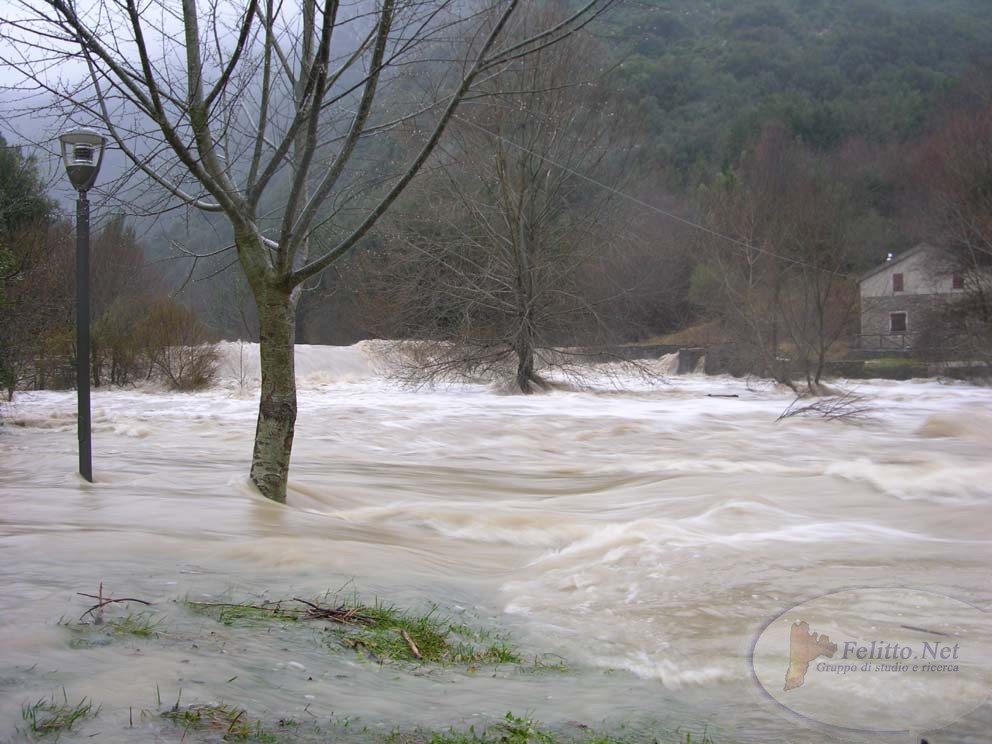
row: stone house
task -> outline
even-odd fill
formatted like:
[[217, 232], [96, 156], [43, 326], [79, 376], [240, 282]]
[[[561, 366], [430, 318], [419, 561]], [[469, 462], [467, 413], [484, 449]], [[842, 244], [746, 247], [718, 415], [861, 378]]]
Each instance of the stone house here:
[[925, 244], [921, 244], [888, 260], [860, 277], [861, 318], [860, 347], [865, 350], [895, 350], [912, 348], [914, 336], [922, 329], [927, 315], [942, 304], [965, 293], [964, 275], [955, 269], [943, 251]]

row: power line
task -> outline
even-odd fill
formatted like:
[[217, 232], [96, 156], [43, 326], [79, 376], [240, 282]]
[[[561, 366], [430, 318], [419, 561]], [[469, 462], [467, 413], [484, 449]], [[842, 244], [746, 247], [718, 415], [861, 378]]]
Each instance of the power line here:
[[749, 251], [755, 251], [799, 266], [838, 276], [847, 276], [846, 274], [814, 265], [796, 258], [786, 256], [727, 235], [651, 204], [532, 150], [525, 147], [475, 122], [467, 120], [456, 114], [454, 118], [528, 154], [540, 159], [570, 174], [608, 191], [641, 207]]

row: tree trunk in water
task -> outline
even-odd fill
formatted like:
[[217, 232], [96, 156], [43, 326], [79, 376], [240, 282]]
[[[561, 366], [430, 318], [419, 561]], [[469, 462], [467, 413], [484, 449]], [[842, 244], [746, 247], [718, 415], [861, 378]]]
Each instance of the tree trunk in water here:
[[534, 353], [529, 338], [521, 340], [518, 344], [517, 348], [518, 366], [517, 364], [516, 382], [521, 392], [525, 394], [530, 394], [533, 392], [534, 370]]
[[251, 470], [251, 479], [265, 497], [285, 504], [289, 468], [297, 411], [294, 347], [295, 335], [295, 296], [278, 289], [266, 293], [264, 301], [258, 303], [260, 334], [261, 394]]

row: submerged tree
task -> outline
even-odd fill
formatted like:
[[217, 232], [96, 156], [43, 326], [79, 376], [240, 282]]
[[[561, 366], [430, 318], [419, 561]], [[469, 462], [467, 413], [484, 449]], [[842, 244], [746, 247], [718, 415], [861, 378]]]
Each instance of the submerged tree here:
[[[133, 171], [168, 195], [173, 203], [224, 215], [233, 233], [233, 246], [256, 303], [260, 330], [261, 394], [251, 470], [252, 481], [269, 499], [284, 502], [297, 410], [294, 362], [295, 311], [301, 284], [329, 267], [359, 243], [430, 157], [457, 108], [476, 83], [497, 75], [533, 51], [549, 48], [604, 11], [610, 0], [589, 0], [563, 19], [522, 38], [506, 36], [522, 0], [498, 0], [468, 7], [453, 0], [385, 0], [369, 5], [345, 5], [336, 0], [209, 2], [183, 0], [179, 3], [98, 0], [84, 7], [68, 0], [19, 0], [9, 22], [17, 58], [4, 60], [17, 66], [40, 92], [65, 104], [66, 114], [78, 124], [99, 124], [132, 164]], [[435, 48], [448, 74], [434, 96], [422, 96], [400, 111], [396, 98], [380, 94], [396, 80], [397, 70], [415, 71]], [[368, 140], [400, 122], [414, 118], [428, 124], [419, 148], [408, 162], [370, 162]], [[82, 63], [87, 79], [62, 84], [51, 69], [68, 61]], [[454, 36], [471, 40], [459, 54], [446, 42]]]
[[[630, 145], [619, 117], [621, 105], [609, 91], [593, 39], [577, 34], [565, 42], [533, 54], [500, 77], [479, 87], [484, 96], [464, 105], [433, 174], [380, 231], [383, 244], [369, 259], [378, 285], [372, 304], [387, 296], [385, 312], [391, 333], [420, 343], [403, 345], [399, 361], [405, 377], [416, 382], [461, 375], [510, 379], [515, 390], [527, 394], [548, 386], [541, 370], [575, 371], [581, 355], [571, 347], [604, 341], [606, 292], [591, 292], [587, 273], [596, 268], [596, 284], [607, 285], [611, 275], [602, 266], [624, 238], [616, 187], [629, 170]], [[564, 13], [554, 5], [526, 15], [519, 34], [557, 22]], [[590, 183], [590, 175], [602, 180], [607, 186]]]

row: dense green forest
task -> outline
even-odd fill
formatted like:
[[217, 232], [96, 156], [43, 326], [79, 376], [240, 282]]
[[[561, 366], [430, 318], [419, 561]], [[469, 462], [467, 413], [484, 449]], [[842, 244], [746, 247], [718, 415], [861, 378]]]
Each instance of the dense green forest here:
[[663, 162], [673, 165], [684, 179], [699, 179], [710, 165], [728, 166], [765, 121], [778, 118], [806, 144], [826, 150], [853, 136], [876, 142], [899, 141], [920, 134], [933, 114], [934, 107], [968, 71], [992, 57], [992, 15], [986, 0], [851, 0], [843, 3], [824, 0], [763, 0], [754, 3], [731, 0], [633, 0], [620, 4], [599, 31], [619, 63], [619, 86], [643, 106], [645, 141]]

